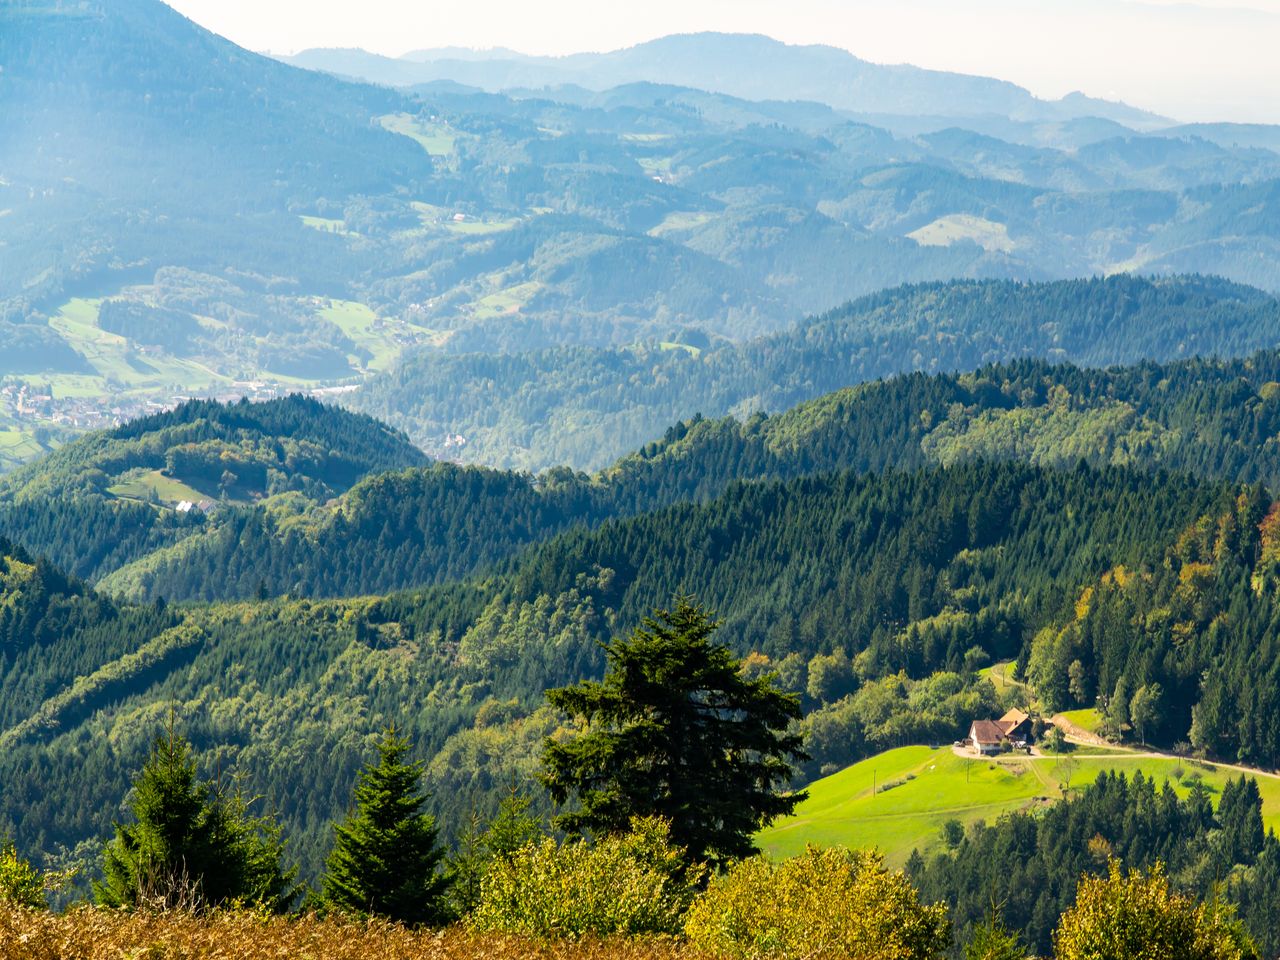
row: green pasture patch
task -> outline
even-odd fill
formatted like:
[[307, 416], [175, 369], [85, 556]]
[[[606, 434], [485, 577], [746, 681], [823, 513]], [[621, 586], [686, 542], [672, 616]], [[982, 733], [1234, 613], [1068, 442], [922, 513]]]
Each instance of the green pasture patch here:
[[354, 301], [330, 300], [318, 312], [321, 318], [335, 325], [354, 343], [366, 350], [373, 356], [366, 364], [367, 371], [381, 371], [389, 368], [407, 346], [434, 341], [438, 335], [437, 331], [394, 318], [382, 318], [368, 305]]
[[300, 215], [300, 219], [304, 226], [323, 232], [348, 235], [344, 220], [306, 215]]
[[528, 281], [495, 292], [477, 300], [472, 305], [473, 315], [479, 319], [488, 319], [496, 317], [517, 314], [544, 286], [538, 281]]
[[940, 218], [906, 235], [922, 246], [946, 246], [963, 241], [972, 241], [988, 252], [1012, 252], [1016, 247], [1009, 235], [1007, 225], [968, 214], [952, 214]]
[[494, 221], [478, 220], [467, 220], [461, 221], [447, 220], [444, 225], [447, 231], [455, 234], [473, 236], [481, 236], [504, 232], [513, 229], [521, 220], [514, 218]]
[[[967, 827], [980, 819], [992, 824], [1005, 814], [1060, 800], [1067, 781], [1072, 792], [1090, 784], [1105, 771], [1120, 771], [1131, 777], [1138, 771], [1161, 782], [1168, 780], [1180, 796], [1187, 796], [1196, 777], [1217, 797], [1226, 781], [1241, 776], [1237, 770], [1169, 757], [1144, 755], [1136, 751], [1077, 751], [1059, 756], [1032, 757], [1014, 754], [989, 759], [957, 756], [949, 746], [937, 749], [915, 745], [887, 751], [808, 785], [809, 798], [800, 804], [794, 816], [780, 820], [757, 836], [757, 844], [775, 858], [796, 855], [807, 845], [881, 849], [891, 864], [902, 866], [915, 848], [927, 851], [938, 844], [943, 823], [955, 818]], [[1263, 815], [1266, 828], [1280, 828], [1280, 777], [1256, 775], [1263, 798]]]
[[179, 479], [169, 476], [158, 470], [134, 470], [122, 477], [119, 482], [107, 488], [110, 493], [118, 498], [151, 502], [153, 499], [161, 503], [173, 505], [183, 501], [198, 502], [205, 499], [210, 499], [209, 495], [193, 488]]
[[662, 222], [648, 231], [649, 235], [659, 237], [673, 233], [688, 232], [705, 225], [715, 219], [715, 213], [703, 211], [675, 211], [667, 215]]
[[1068, 711], [1063, 711], [1058, 714], [1076, 726], [1091, 733], [1097, 733], [1102, 720], [1097, 710], [1093, 708], [1085, 708]]
[[405, 136], [415, 141], [430, 155], [442, 157], [451, 156], [455, 151], [455, 145], [459, 135], [446, 124], [423, 121], [407, 113], [379, 116], [378, 121], [382, 127], [390, 132]]
[[702, 349], [688, 344], [667, 341], [663, 341], [658, 344], [660, 351], [669, 352], [679, 350], [685, 351], [695, 358], [701, 356]]

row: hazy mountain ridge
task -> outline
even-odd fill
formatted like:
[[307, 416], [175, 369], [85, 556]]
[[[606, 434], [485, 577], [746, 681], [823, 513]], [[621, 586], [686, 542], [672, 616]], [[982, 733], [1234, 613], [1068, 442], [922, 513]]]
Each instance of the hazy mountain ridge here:
[[996, 114], [1024, 120], [1062, 120], [1088, 116], [1112, 119], [1133, 127], [1160, 125], [1164, 118], [1121, 104], [1072, 94], [1057, 101], [1041, 101], [1022, 88], [1005, 81], [899, 65], [873, 64], [832, 46], [791, 46], [761, 35], [704, 33], [669, 36], [605, 54], [582, 53], [559, 57], [511, 55], [509, 51], [475, 51], [462, 58], [455, 49], [420, 50], [396, 59], [353, 50], [333, 51], [314, 48], [283, 59], [294, 65], [357, 77], [373, 82], [407, 86], [445, 78], [495, 92], [517, 88], [541, 88], [572, 84], [598, 91], [634, 82], [660, 82], [723, 93], [749, 100], [777, 99], [821, 102], [845, 111], [958, 116]]

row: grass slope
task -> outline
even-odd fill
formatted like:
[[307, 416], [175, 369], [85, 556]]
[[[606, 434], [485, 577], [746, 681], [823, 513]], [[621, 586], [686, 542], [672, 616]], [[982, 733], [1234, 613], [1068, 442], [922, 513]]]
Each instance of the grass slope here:
[[[991, 823], [1002, 815], [1061, 799], [1065, 771], [1060, 757], [1002, 757], [992, 760], [956, 756], [950, 747], [907, 746], [882, 753], [810, 784], [808, 799], [798, 806], [795, 816], [780, 821], [756, 837], [761, 849], [777, 858], [801, 853], [807, 844], [881, 849], [891, 864], [902, 866], [914, 848], [926, 849], [939, 843], [942, 824], [954, 818], [967, 826], [981, 819]], [[1239, 772], [1227, 768], [1115, 749], [1102, 752], [1081, 749], [1067, 756], [1077, 765], [1069, 781], [1072, 790], [1091, 784], [1104, 771], [1121, 771], [1131, 776], [1137, 772], [1171, 782], [1179, 794], [1185, 796], [1197, 774], [1216, 797], [1227, 780], [1239, 777]], [[1265, 827], [1280, 829], [1280, 778], [1259, 776]]]

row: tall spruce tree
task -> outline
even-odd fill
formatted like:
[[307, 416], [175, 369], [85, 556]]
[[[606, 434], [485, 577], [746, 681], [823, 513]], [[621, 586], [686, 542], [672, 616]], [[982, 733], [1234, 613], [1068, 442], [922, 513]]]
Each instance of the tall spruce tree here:
[[673, 610], [658, 609], [627, 637], [607, 645], [608, 669], [602, 682], [589, 682], [547, 691], [549, 703], [588, 724], [585, 733], [563, 742], [548, 740], [544, 749], [542, 779], [555, 801], [562, 804], [576, 795], [579, 807], [556, 818], [558, 825], [571, 832], [623, 833], [635, 816], [658, 816], [670, 821], [672, 843], [686, 849], [691, 857], [720, 866], [756, 852], [751, 835], [778, 816], [791, 813], [805, 793], [780, 794], [779, 788], [791, 777], [791, 761], [805, 759], [799, 735], [788, 730], [801, 713], [797, 698], [777, 690], [771, 677], [746, 678], [729, 650], [710, 639], [720, 624], [688, 597], [678, 597]]
[[283, 846], [277, 825], [269, 818], [249, 816], [244, 798], [198, 780], [195, 760], [188, 742], [176, 733], [171, 723], [166, 733], [157, 737], [135, 786], [131, 807], [134, 823], [116, 825], [116, 835], [103, 852], [103, 879], [93, 884], [98, 903], [112, 907], [169, 909], [215, 907], [234, 902], [257, 904], [283, 911], [296, 898], [295, 872], [283, 869]]
[[327, 861], [322, 900], [329, 906], [340, 911], [384, 916], [410, 925], [436, 924], [448, 917], [444, 895], [448, 881], [436, 870], [444, 854], [433, 817], [421, 812], [427, 797], [421, 792], [422, 762], [405, 762], [410, 744], [390, 728], [378, 746], [379, 759], [367, 765], [360, 773], [355, 792], [356, 807], [343, 824], [335, 825], [335, 843]]

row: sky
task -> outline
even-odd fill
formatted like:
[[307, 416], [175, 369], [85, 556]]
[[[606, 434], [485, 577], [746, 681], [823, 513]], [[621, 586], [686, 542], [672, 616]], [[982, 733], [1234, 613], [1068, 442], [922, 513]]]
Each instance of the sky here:
[[291, 53], [311, 47], [359, 47], [389, 56], [430, 47], [511, 48], [525, 53], [554, 55], [616, 49], [668, 34], [707, 30], [762, 33], [789, 43], [827, 43], [877, 63], [907, 63], [1010, 80], [1043, 97], [1056, 98], [1074, 90], [1126, 102], [1185, 121], [1280, 122], [1280, 0], [920, 0], [652, 0], [623, 4], [590, 0], [214, 0], [169, 0], [171, 5], [200, 24], [252, 50]]

